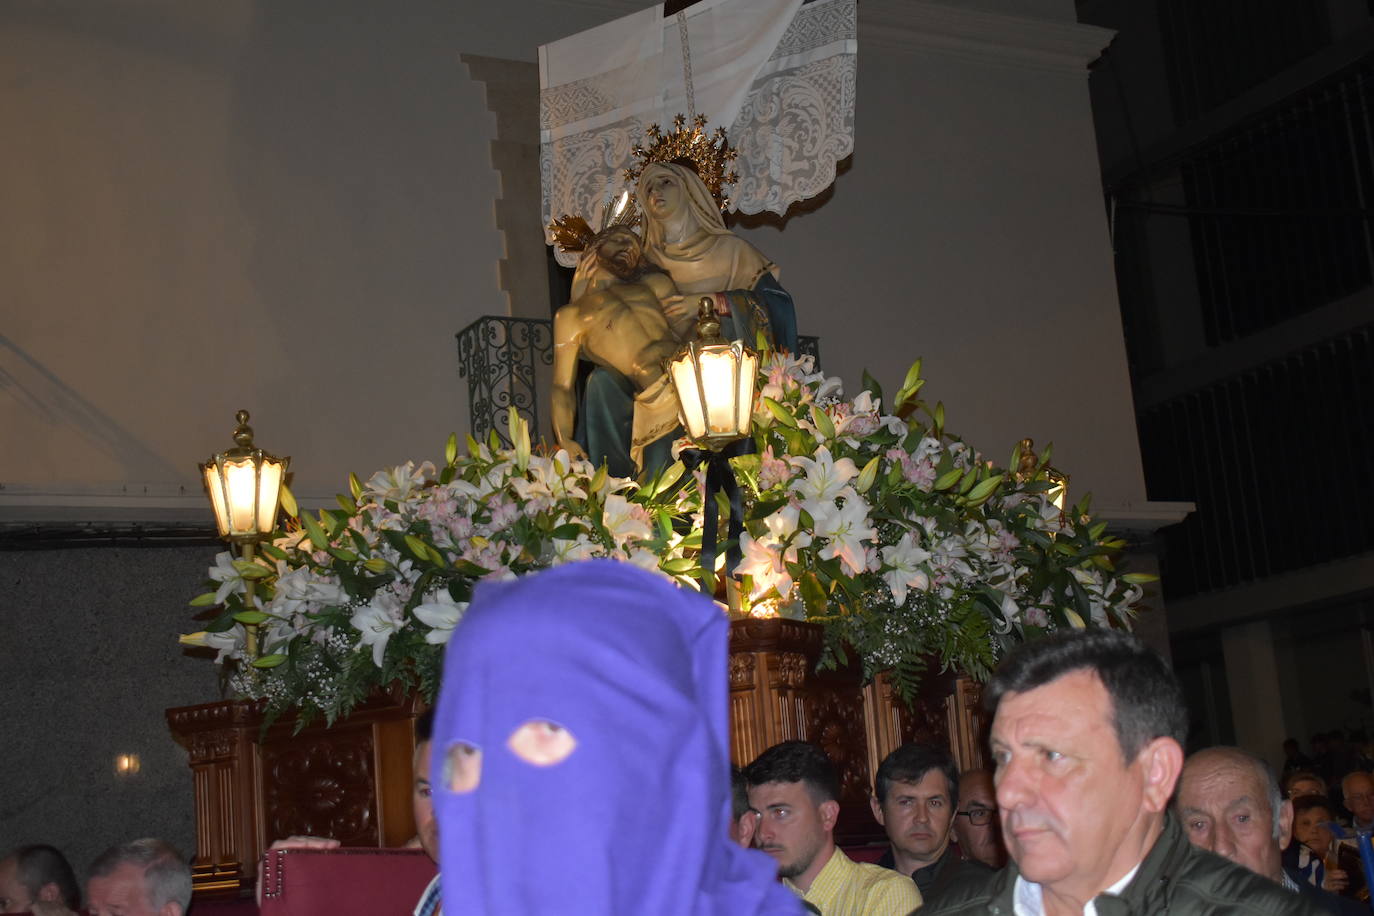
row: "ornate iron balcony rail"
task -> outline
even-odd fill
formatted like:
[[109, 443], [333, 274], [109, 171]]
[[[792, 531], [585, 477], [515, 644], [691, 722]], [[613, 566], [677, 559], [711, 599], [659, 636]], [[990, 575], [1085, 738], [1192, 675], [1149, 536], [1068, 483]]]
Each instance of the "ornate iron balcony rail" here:
[[[504, 445], [510, 444], [506, 435], [509, 411], [514, 410], [527, 421], [536, 436], [546, 435], [547, 399], [551, 384], [553, 345], [551, 320], [500, 316], [483, 316], [456, 333], [460, 375], [467, 380], [471, 431], [473, 437], [483, 442], [493, 429]], [[814, 356], [819, 367], [819, 337], [803, 336], [798, 339], [800, 352]]]

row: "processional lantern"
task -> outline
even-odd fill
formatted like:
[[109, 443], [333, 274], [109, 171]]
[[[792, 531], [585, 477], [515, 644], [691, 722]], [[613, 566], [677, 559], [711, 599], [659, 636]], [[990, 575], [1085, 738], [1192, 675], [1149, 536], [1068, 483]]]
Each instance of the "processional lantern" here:
[[739, 341], [726, 341], [721, 336], [721, 326], [711, 297], [701, 297], [696, 338], [684, 344], [669, 363], [669, 370], [679, 401], [684, 430], [699, 447], [716, 451], [750, 434], [759, 355]]
[[252, 429], [247, 424], [250, 415], [245, 409], [236, 413], [237, 426], [233, 434], [236, 446], [213, 456], [200, 466], [205, 486], [215, 513], [219, 536], [235, 543], [256, 543], [273, 532], [280, 501], [282, 483], [290, 458], [277, 458], [254, 446]]
[[690, 469], [705, 465], [706, 473], [702, 483], [703, 522], [700, 578], [709, 595], [715, 588], [716, 540], [718, 524], [716, 493], [723, 493], [728, 501], [725, 597], [732, 610], [739, 610], [739, 596], [731, 573], [741, 560], [739, 541], [743, 532], [742, 498], [729, 458], [742, 452], [735, 445], [750, 435], [759, 355], [739, 341], [724, 341], [712, 297], [701, 297], [695, 339], [684, 344], [667, 366], [678, 397], [682, 424], [689, 438], [698, 446], [698, 450], [683, 450], [681, 457]]
[[[245, 409], [236, 412], [237, 425], [233, 434], [235, 447], [214, 455], [200, 467], [204, 484], [213, 507], [219, 536], [238, 546], [242, 560], [251, 561], [257, 543], [269, 537], [275, 529], [284, 478], [290, 459], [275, 457], [254, 445], [252, 428], [248, 426], [249, 414]], [[256, 624], [245, 624], [247, 653], [250, 661], [258, 656]], [[245, 607], [253, 608], [253, 579], [245, 579]]]
[[1066, 510], [1068, 495], [1069, 477], [1047, 463], [1041, 468], [1039, 459], [1035, 451], [1033, 440], [1028, 437], [1019, 441], [1017, 449], [1018, 455], [1016, 475], [1017, 479], [1023, 482], [1028, 482], [1042, 475], [1048, 484], [1044, 497], [1059, 510], [1062, 516]]

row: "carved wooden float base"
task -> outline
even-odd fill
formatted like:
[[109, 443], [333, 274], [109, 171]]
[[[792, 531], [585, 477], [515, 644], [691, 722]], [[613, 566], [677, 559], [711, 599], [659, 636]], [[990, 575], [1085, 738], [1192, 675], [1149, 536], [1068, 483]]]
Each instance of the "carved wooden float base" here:
[[[415, 833], [410, 804], [414, 721], [421, 709], [416, 699], [393, 694], [371, 699], [330, 729], [318, 723], [293, 734], [294, 720], [282, 719], [262, 734], [263, 703], [228, 701], [166, 710], [173, 737], [187, 750], [194, 779], [197, 846], [192, 881], [198, 899], [251, 893], [262, 852], [276, 838], [301, 834], [337, 837], [347, 846], [400, 846]], [[814, 741], [826, 750], [841, 769], [841, 812], [836, 839], [846, 844], [882, 841], [883, 834], [870, 815], [868, 800], [875, 771], [882, 758], [907, 740], [947, 743], [962, 769], [982, 765], [977, 685], [965, 677], [930, 674], [914, 711], [905, 709], [883, 677], [864, 687], [857, 667], [815, 672], [824, 641], [820, 625], [781, 619], [751, 619], [732, 622], [729, 661], [732, 760], [745, 764], [776, 742], [794, 739]]]
[[349, 846], [401, 846], [415, 834], [411, 803], [414, 721], [421, 709], [416, 699], [384, 694], [362, 704], [346, 719], [329, 728], [318, 722], [293, 735], [295, 719], [283, 718], [262, 733], [263, 702], [227, 701], [166, 710], [167, 721], [176, 741], [187, 749], [193, 780], [196, 815], [196, 852], [192, 866], [193, 889], [198, 899], [252, 893], [261, 854], [273, 840], [292, 835], [332, 836]]

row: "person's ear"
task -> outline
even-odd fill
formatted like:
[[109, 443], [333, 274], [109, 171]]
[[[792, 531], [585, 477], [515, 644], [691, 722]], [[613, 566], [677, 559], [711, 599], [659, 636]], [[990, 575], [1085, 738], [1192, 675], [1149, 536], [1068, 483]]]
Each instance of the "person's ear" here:
[[156, 916], [184, 916], [185, 911], [179, 902], [172, 901], [167, 901], [158, 911]]
[[737, 820], [737, 831], [738, 841], [741, 846], [748, 848], [752, 848], [759, 821], [759, 816], [754, 810], [749, 809]]
[[873, 815], [879, 825], [885, 827], [884, 817], [881, 804], [876, 796], [870, 796], [870, 802]]
[[822, 803], [818, 807], [818, 811], [820, 815], [822, 827], [828, 833], [832, 832], [837, 821], [840, 808], [839, 803], [833, 800], [829, 800]]
[[1140, 767], [1143, 781], [1143, 804], [1146, 810], [1153, 812], [1164, 811], [1168, 806], [1182, 768], [1184, 756], [1181, 746], [1173, 739], [1168, 737], [1158, 737], [1146, 744], [1137, 755], [1136, 765]]
[[1278, 834], [1277, 841], [1280, 849], [1284, 849], [1289, 845], [1292, 835], [1292, 829], [1294, 817], [1293, 805], [1291, 799], [1284, 799], [1278, 811]]

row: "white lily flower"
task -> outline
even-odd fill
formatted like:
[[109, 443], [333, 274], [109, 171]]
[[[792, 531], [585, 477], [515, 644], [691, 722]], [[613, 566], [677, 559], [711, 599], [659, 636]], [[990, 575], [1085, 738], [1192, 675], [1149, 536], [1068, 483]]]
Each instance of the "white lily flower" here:
[[469, 603], [455, 601], [447, 588], [442, 588], [426, 596], [429, 600], [415, 607], [413, 612], [416, 618], [430, 628], [430, 632], [425, 635], [426, 642], [434, 645], [445, 644], [449, 639], [455, 627], [467, 609]]
[[869, 506], [861, 497], [850, 496], [838, 511], [828, 516], [816, 519], [815, 536], [830, 541], [820, 552], [821, 559], [839, 558], [850, 575], [857, 576], [866, 570], [866, 550], [863, 542], [877, 540], [877, 532], [868, 516]]
[[380, 591], [369, 604], [359, 609], [351, 616], [350, 623], [362, 634], [356, 649], [366, 645], [371, 647], [374, 663], [378, 668], [382, 667], [385, 650], [389, 639], [404, 626], [404, 621], [397, 619], [399, 615], [393, 613], [389, 608], [396, 600], [385, 591]]
[[735, 570], [736, 574], [753, 576], [752, 597], [758, 597], [768, 592], [770, 588], [776, 588], [780, 595], [787, 595], [792, 589], [793, 581], [786, 563], [797, 563], [800, 549], [810, 546], [813, 538], [809, 532], [799, 530], [800, 507], [787, 504], [763, 520], [768, 534], [756, 539], [746, 531], [742, 534], [740, 544], [744, 558]]
[[309, 542], [308, 532], [303, 529], [271, 540], [272, 545], [280, 550], [287, 551], [298, 549], [309, 552], [313, 549]]
[[551, 565], [558, 565], [596, 557], [600, 545], [590, 539], [585, 532], [579, 532], [575, 539], [569, 539], [553, 538], [552, 543], [554, 556]]
[[234, 565], [235, 561], [233, 555], [226, 550], [217, 554], [214, 566], [209, 568], [208, 574], [211, 579], [221, 583], [215, 594], [215, 604], [223, 604], [230, 594], [246, 592], [246, 584], [241, 572]]
[[652, 536], [653, 532], [647, 511], [640, 505], [632, 503], [623, 496], [612, 493], [606, 497], [602, 521], [617, 546], [623, 548], [629, 540], [649, 540]]
[[883, 564], [890, 568], [881, 575], [892, 593], [895, 604], [899, 606], [905, 603], [909, 587], [922, 590], [928, 589], [930, 582], [928, 574], [922, 565], [930, 559], [931, 554], [918, 546], [912, 532], [906, 532], [898, 543], [881, 549]]
[[733, 572], [738, 575], [752, 577], [751, 597], [757, 598], [776, 588], [779, 594], [786, 595], [791, 589], [793, 581], [786, 565], [781, 543], [772, 538], [755, 539], [746, 531], [741, 534], [740, 545], [743, 558]]
[[821, 446], [815, 453], [815, 457], [797, 456], [794, 461], [804, 470], [804, 476], [792, 481], [789, 487], [808, 505], [820, 505], [854, 493], [848, 485], [849, 481], [859, 474], [859, 470], [850, 458], [834, 460], [828, 448]]
[[412, 461], [408, 461], [403, 465], [375, 473], [363, 487], [364, 497], [371, 497], [379, 503], [385, 500], [402, 501], [409, 497], [413, 491], [434, 478], [436, 471], [434, 465], [426, 460], [417, 469]]
[[285, 617], [298, 613], [312, 613], [326, 606], [342, 604], [348, 599], [337, 578], [323, 574], [318, 574], [308, 567], [288, 568], [285, 562], [277, 561], [278, 575], [274, 596], [266, 609], [270, 613]]
[[222, 664], [226, 658], [241, 658], [244, 646], [243, 627], [236, 624], [226, 631], [212, 633], [203, 631], [179, 637], [179, 643], [185, 646], [208, 647], [218, 651], [215, 663]]
[[560, 449], [551, 457], [530, 455], [526, 476], [515, 476], [508, 482], [522, 500], [530, 500], [538, 497], [586, 499], [587, 493], [568, 472], [572, 461], [566, 449]]
[[663, 572], [660, 566], [660, 557], [645, 547], [636, 547], [631, 550], [626, 558], [626, 562], [650, 572], [656, 573], [674, 581], [673, 577]]
[[898, 417], [890, 415], [883, 415], [879, 417], [880, 425], [900, 439], [905, 437], [909, 430], [908, 425]]
[[810, 535], [805, 532], [797, 533], [800, 522], [800, 507], [786, 504], [763, 520], [769, 534], [780, 541], [785, 540], [796, 532], [797, 538], [793, 542], [790, 549], [795, 552], [795, 548], [809, 546], [811, 539]]

